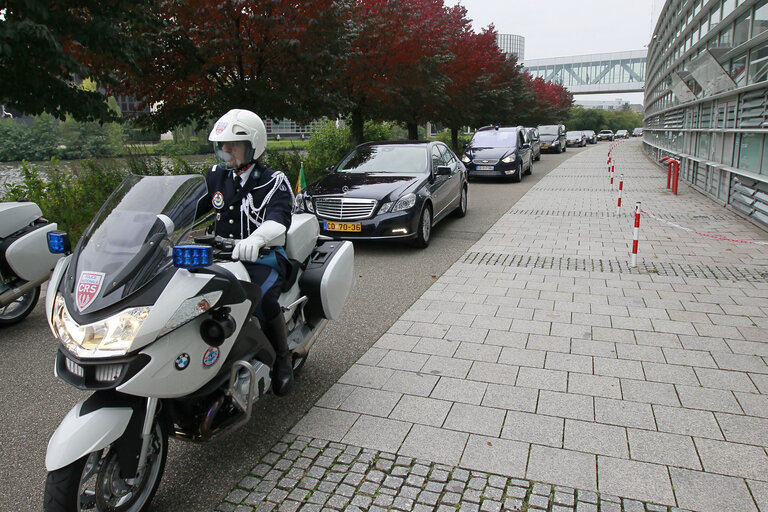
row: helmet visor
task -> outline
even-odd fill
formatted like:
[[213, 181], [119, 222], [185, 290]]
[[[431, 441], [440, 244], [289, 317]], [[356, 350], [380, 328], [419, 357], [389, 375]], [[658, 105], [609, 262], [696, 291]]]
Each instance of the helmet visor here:
[[250, 164], [253, 160], [254, 151], [250, 142], [251, 141], [240, 140], [236, 141], [217, 141], [213, 142], [214, 150], [218, 164], [229, 169], [238, 169]]

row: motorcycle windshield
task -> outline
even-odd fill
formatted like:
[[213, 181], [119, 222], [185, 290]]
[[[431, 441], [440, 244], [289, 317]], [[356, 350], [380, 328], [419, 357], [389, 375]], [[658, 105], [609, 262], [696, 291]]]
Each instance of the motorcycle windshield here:
[[74, 253], [76, 258], [75, 271], [72, 275], [74, 302], [80, 312], [90, 313], [112, 305], [137, 291], [172, 264], [172, 248], [183, 240], [196, 220], [198, 202], [207, 192], [203, 175], [163, 176], [145, 176], [129, 175], [107, 200], [83, 235]]

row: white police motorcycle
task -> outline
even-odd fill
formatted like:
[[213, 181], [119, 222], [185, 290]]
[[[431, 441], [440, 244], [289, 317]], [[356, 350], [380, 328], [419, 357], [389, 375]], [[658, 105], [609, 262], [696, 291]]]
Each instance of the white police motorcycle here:
[[[52, 332], [60, 341], [55, 367], [56, 376], [80, 389], [93, 391], [93, 395], [73, 406], [50, 439], [46, 455], [45, 512], [83, 510], [137, 512], [146, 510], [159, 484], [165, 463], [169, 436], [201, 442], [248, 422], [254, 402], [269, 391], [275, 353], [253, 314], [261, 298], [261, 289], [251, 282], [241, 262], [227, 260], [233, 242], [209, 235], [193, 236], [202, 223], [196, 216], [197, 199], [206, 192], [203, 176], [128, 177], [105, 203], [70, 255], [59, 261], [53, 273], [46, 298], [46, 311]], [[326, 321], [338, 318], [352, 285], [354, 252], [351, 243], [318, 240], [318, 220], [311, 214], [294, 215], [285, 243], [292, 270], [279, 297], [286, 321], [295, 370], [299, 369]], [[70, 253], [66, 233], [56, 231], [48, 236], [51, 251]]]
[[0, 327], [14, 324], [23, 320], [34, 308], [38, 300], [42, 285], [48, 278], [61, 255], [50, 253], [47, 249], [46, 234], [57, 229], [57, 224], [49, 222], [43, 218], [41, 209], [34, 202], [0, 202]]

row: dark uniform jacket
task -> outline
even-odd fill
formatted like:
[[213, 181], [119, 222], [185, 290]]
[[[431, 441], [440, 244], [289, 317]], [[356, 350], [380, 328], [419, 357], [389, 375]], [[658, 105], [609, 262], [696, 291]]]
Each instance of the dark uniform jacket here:
[[234, 173], [221, 166], [213, 166], [206, 175], [207, 193], [199, 202], [198, 212], [209, 210], [212, 206], [216, 211], [214, 230], [217, 235], [238, 240], [246, 238], [264, 222], [270, 220], [283, 224], [287, 231], [291, 221], [292, 199], [290, 184], [286, 176], [257, 162], [244, 186], [240, 187], [240, 178], [233, 179]]

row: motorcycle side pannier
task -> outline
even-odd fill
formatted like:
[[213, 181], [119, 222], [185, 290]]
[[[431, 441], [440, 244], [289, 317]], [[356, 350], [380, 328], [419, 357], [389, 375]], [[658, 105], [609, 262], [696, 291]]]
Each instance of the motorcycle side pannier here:
[[317, 247], [311, 256], [306, 268], [299, 281], [300, 288], [309, 299], [304, 311], [310, 320], [316, 320], [322, 318], [333, 320], [339, 316], [345, 303], [353, 284], [354, 276], [354, 249], [351, 241], [326, 241]]

